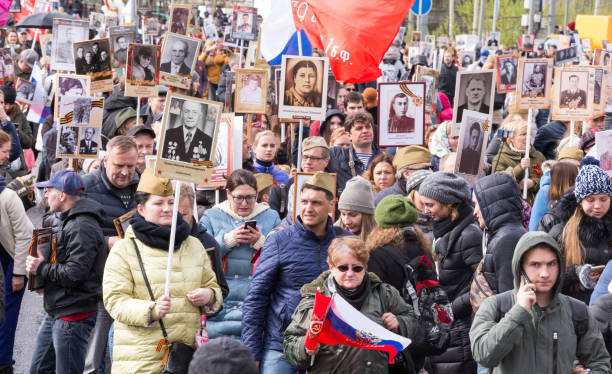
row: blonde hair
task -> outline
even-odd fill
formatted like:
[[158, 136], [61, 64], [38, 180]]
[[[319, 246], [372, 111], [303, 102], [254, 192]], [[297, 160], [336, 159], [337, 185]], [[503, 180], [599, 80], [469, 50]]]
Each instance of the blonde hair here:
[[266, 136], [270, 136], [274, 137], [276, 143], [278, 146], [279, 141], [278, 137], [276, 135], [273, 131], [269, 130], [264, 130], [264, 131], [257, 133], [253, 141], [253, 147], [257, 147], [259, 142], [261, 139], [262, 138]]
[[[360, 231], [359, 238], [365, 242], [372, 231], [377, 227], [376, 223], [372, 214], [361, 213], [362, 215]], [[348, 231], [350, 231], [343, 222], [341, 218], [339, 221], [339, 227], [340, 227]]]
[[565, 257], [566, 267], [569, 267], [575, 264], [583, 264], [584, 260], [584, 247], [581, 242], [579, 236], [579, 228], [580, 222], [584, 214], [582, 208], [579, 204], [575, 209], [574, 213], [568, 221], [565, 226], [562, 233], [562, 240]]
[[[378, 226], [376, 226], [372, 231], [366, 242], [366, 248], [370, 252], [378, 248], [389, 245], [396, 248], [401, 248], [405, 242], [404, 235], [401, 227], [396, 226], [385, 228]], [[417, 242], [425, 254], [426, 253], [432, 253], [431, 245], [418, 228], [412, 227], [416, 235]]]
[[9, 143], [12, 141], [11, 136], [7, 133], [1, 130], [0, 131], [0, 147], [4, 146], [7, 142]]
[[343, 254], [349, 254], [353, 256], [366, 267], [369, 260], [369, 253], [366, 249], [365, 243], [359, 238], [355, 236], [342, 236], [334, 238], [328, 248], [328, 264], [330, 268], [334, 266], [336, 258]]
[[328, 145], [331, 147], [333, 147], [336, 140], [346, 134], [346, 129], [345, 131], [344, 126], [333, 131], [329, 138]]

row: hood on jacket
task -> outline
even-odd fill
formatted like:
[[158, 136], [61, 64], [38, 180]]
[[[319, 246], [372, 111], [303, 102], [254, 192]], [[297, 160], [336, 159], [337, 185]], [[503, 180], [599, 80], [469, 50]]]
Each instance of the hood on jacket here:
[[91, 199], [86, 198], [82, 198], [79, 200], [77, 200], [71, 209], [63, 213], [62, 214], [62, 220], [66, 220], [81, 215], [87, 214], [92, 216], [101, 224], [102, 224], [105, 213], [103, 206], [97, 202]]
[[229, 200], [225, 200], [225, 201], [215, 206], [227, 214], [231, 217], [237, 220], [243, 220], [245, 221], [250, 220], [257, 216], [266, 210], [271, 208], [267, 203], [256, 203], [252, 213], [247, 216], [240, 216], [231, 209], [229, 202]]
[[557, 256], [559, 271], [558, 277], [552, 290], [554, 298], [561, 290], [561, 283], [565, 270], [565, 263], [559, 247], [556, 241], [547, 233], [540, 231], [535, 231], [524, 234], [518, 242], [515, 248], [512, 260], [512, 271], [514, 279], [514, 290], [517, 291], [520, 286], [521, 271], [523, 256], [530, 250], [540, 244], [544, 244], [552, 248], [556, 255]]
[[339, 116], [342, 120], [343, 124], [347, 116], [340, 110], [336, 109], [331, 109], [326, 112], [325, 120], [321, 122], [319, 133], [320, 133], [322, 137], [329, 123], [329, 120], [334, 116]]
[[509, 223], [514, 223], [521, 224], [523, 208], [520, 189], [517, 183], [513, 177], [506, 173], [495, 173], [481, 179], [474, 183], [473, 190], [479, 205], [487, 229], [494, 232], [503, 226]]

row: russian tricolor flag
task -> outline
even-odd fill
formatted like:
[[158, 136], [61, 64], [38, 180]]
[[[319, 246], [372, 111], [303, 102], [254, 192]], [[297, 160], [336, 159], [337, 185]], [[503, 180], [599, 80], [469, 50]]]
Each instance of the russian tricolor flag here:
[[332, 345], [340, 344], [367, 349], [383, 351], [389, 353], [389, 363], [394, 363], [394, 357], [411, 343], [410, 339], [391, 332], [368, 318], [352, 306], [338, 294], [328, 297], [322, 294], [317, 290], [312, 314], [305, 343], [307, 349], [314, 350], [317, 343]]
[[[280, 65], [282, 60], [282, 55], [299, 55], [298, 32], [294, 22], [290, 0], [277, 0], [262, 23], [261, 52], [270, 65]], [[301, 32], [302, 56], [312, 56], [312, 47], [308, 40], [303, 29]]]

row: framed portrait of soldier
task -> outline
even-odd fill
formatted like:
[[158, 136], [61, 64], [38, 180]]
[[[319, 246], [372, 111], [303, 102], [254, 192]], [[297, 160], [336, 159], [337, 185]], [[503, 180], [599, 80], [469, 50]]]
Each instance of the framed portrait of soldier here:
[[555, 50], [555, 66], [565, 66], [567, 63], [579, 60], [578, 51], [576, 45], [563, 49]]
[[17, 78], [16, 83], [15, 81], [16, 96], [15, 100], [19, 102], [27, 104], [31, 104], [34, 94], [36, 88], [36, 84], [32, 82], [25, 80], [21, 78]]
[[109, 13], [107, 14], [105, 14], [105, 27], [107, 30], [111, 27], [119, 25], [117, 24], [119, 23], [117, 14]]
[[160, 46], [147, 44], [128, 44], [128, 58], [127, 63], [125, 95], [136, 97], [147, 97], [156, 96], [158, 92], [158, 88], [160, 72], [159, 67], [161, 50]]
[[71, 72], [75, 72], [75, 61], [73, 43], [85, 41], [89, 39], [89, 29], [88, 21], [61, 19], [57, 18], [53, 20], [52, 39], [52, 55], [50, 66], [51, 70]]
[[595, 141], [597, 145], [596, 150], [597, 158], [600, 162], [600, 167], [612, 178], [612, 130], [608, 130], [606, 131], [599, 131], [595, 133]]
[[10, 48], [0, 48], [0, 82], [9, 81], [14, 81], [15, 78], [14, 61], [12, 57], [11, 50]]
[[281, 67], [281, 79], [280, 86], [281, 90], [279, 100], [279, 118], [283, 118], [290, 119], [296, 117], [308, 117], [312, 120], [324, 120], [326, 111], [328, 76], [328, 69], [329, 60], [325, 57], [301, 57], [297, 56], [283, 55]]
[[100, 97], [86, 96], [64, 96], [60, 106], [59, 121], [60, 125], [78, 125], [101, 126], [102, 121], [104, 98]]
[[39, 36], [41, 49], [42, 54], [46, 61], [51, 61], [52, 55], [52, 35], [50, 34], [44, 34], [46, 35], [41, 35]]
[[453, 110], [453, 123], [457, 124], [462, 122], [463, 111], [467, 109], [489, 115], [492, 119], [493, 109], [493, 102], [495, 91], [495, 70], [483, 70], [481, 71], [461, 71], [457, 73], [457, 81], [455, 91]]
[[257, 30], [258, 26], [257, 21], [257, 8], [252, 7], [235, 5], [232, 14], [232, 30], [231, 28], [232, 38], [251, 41], [257, 40]]
[[521, 37], [521, 49], [524, 51], [528, 52], [533, 51], [534, 47], [535, 39], [535, 35], [533, 34], [522, 34]]
[[188, 89], [192, 79], [192, 73], [195, 67], [200, 45], [200, 40], [177, 34], [167, 33], [161, 51], [160, 76], [159, 83], [179, 88]]
[[418, 65], [413, 80], [415, 82], [421, 82], [425, 83], [425, 101], [426, 105], [425, 109], [427, 113], [432, 112], [434, 106], [437, 101], [437, 87], [439, 75], [439, 71], [422, 66]]
[[553, 60], [545, 58], [541, 59], [530, 59], [520, 58], [518, 61], [518, 73], [516, 89], [517, 95], [517, 104], [520, 109], [539, 108], [547, 108], [550, 106]]
[[494, 50], [498, 49], [500, 41], [500, 32], [489, 32], [485, 43], [486, 47], [490, 50]]
[[145, 35], [157, 35], [158, 29], [158, 22], [157, 18], [153, 17], [145, 19], [145, 28], [144, 26], [145, 31]]
[[463, 119], [460, 129], [459, 142], [457, 148], [457, 154], [454, 173], [465, 178], [472, 183], [477, 179], [485, 175], [484, 167], [484, 162], [486, 154], [487, 142], [491, 127], [491, 122], [488, 115], [470, 110], [466, 110], [463, 115]]
[[169, 32], [174, 34], [187, 35], [188, 25], [191, 15], [191, 5], [175, 4], [170, 5], [170, 11]]
[[[223, 113], [221, 116], [219, 128], [217, 137], [211, 176], [207, 183], [200, 183], [199, 185], [224, 187], [226, 184], [225, 176], [229, 175], [234, 170], [233, 165], [233, 154], [234, 150], [240, 149], [240, 145], [235, 143], [235, 130], [239, 130], [242, 135], [242, 127], [240, 123], [237, 124], [241, 127], [238, 129], [234, 129], [234, 113]], [[243, 141], [241, 135], [239, 138], [240, 142]]]
[[95, 30], [99, 32], [103, 30], [105, 26], [105, 15], [102, 13], [95, 12], [91, 12], [89, 15], [89, 28]]
[[595, 70], [590, 67], [570, 67], [562, 68], [556, 67], [554, 79], [555, 83], [552, 107], [552, 119], [557, 120], [565, 121], [572, 120], [587, 120], [593, 114], [593, 101]]
[[137, 10], [141, 11], [150, 10], [152, 9], [151, 2], [151, 0], [137, 0], [136, 2]]
[[593, 112], [592, 116], [597, 117], [605, 115], [606, 99], [608, 94], [607, 89], [606, 79], [607, 69], [601, 67], [593, 66], [594, 73], [593, 80]]
[[410, 44], [413, 46], [419, 46], [419, 44], [422, 40], [422, 33], [419, 31], [413, 31], [411, 34]]
[[496, 56], [497, 85], [497, 93], [506, 93], [515, 91], [516, 87], [518, 71], [518, 62], [520, 55], [516, 54], [511, 55], [500, 55]]
[[77, 74], [84, 75], [89, 75], [91, 78], [90, 93], [104, 92], [113, 91], [113, 85], [111, 59], [111, 50], [109, 37], [101, 39], [97, 39], [81, 42], [73, 43], [74, 55], [75, 57], [74, 64]]
[[21, 4], [20, 0], [12, 0], [11, 4], [9, 8], [9, 13], [20, 13], [21, 11]]
[[83, 157], [97, 157], [98, 155], [101, 135], [100, 132], [100, 126], [84, 126], [80, 127], [79, 150], [79, 155]]
[[600, 54], [600, 65], [604, 67], [609, 69], [612, 65], [611, 63], [612, 61], [612, 52], [604, 50], [602, 50]]
[[[203, 184], [209, 182], [213, 165], [216, 142], [222, 110], [222, 103], [205, 100], [169, 92], [167, 96], [162, 120], [161, 137], [158, 141], [160, 145], [155, 167], [157, 175], [186, 182]], [[171, 111], [170, 107], [177, 107], [179, 111]]]
[[235, 113], [264, 113], [266, 108], [266, 103], [268, 88], [268, 70], [260, 69], [236, 69], [236, 91], [234, 109]]
[[223, 45], [226, 47], [238, 47], [238, 44], [240, 42], [236, 39], [232, 37], [231, 28], [230, 24], [229, 26], [225, 26], [224, 30], [223, 39]]
[[449, 45], [449, 39], [448, 35], [439, 35], [437, 41], [437, 47], [440, 48], [447, 48]]
[[424, 145], [425, 102], [425, 88], [426, 84], [422, 82], [397, 82], [395, 83], [378, 83], [378, 90], [379, 103], [378, 110], [378, 145], [382, 147], [388, 147], [414, 145]]
[[475, 51], [471, 50], [462, 50], [459, 55], [460, 69], [466, 69], [475, 62]]
[[109, 36], [112, 52], [113, 50], [112, 57], [113, 57], [112, 64], [113, 67], [125, 67], [127, 62], [128, 48], [128, 44], [135, 42], [136, 30], [135, 26], [114, 26], [109, 28]]
[[90, 86], [90, 77], [86, 75], [80, 75], [56, 73], [54, 83], [55, 104], [54, 109], [54, 119], [58, 121], [59, 117], [61, 103], [64, 97], [70, 96], [74, 97], [89, 96], [90, 94], [89, 90]]

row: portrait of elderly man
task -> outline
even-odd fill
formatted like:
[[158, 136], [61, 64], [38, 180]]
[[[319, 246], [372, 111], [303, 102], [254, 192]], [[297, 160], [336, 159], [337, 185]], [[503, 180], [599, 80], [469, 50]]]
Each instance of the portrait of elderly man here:
[[481, 129], [479, 122], [473, 122], [470, 127], [465, 139], [458, 171], [460, 172], [477, 176], [480, 162], [481, 151], [480, 147]]
[[476, 76], [469, 79], [466, 85], [464, 96], [465, 96], [465, 103], [461, 105], [457, 108], [457, 112], [456, 123], [461, 123], [463, 112], [466, 109], [479, 112], [485, 114], [489, 114], [489, 106], [484, 103], [487, 91], [485, 80], [483, 77]]
[[184, 63], [188, 55], [188, 46], [187, 42], [179, 39], [168, 39], [166, 43], [169, 43], [170, 51], [170, 61], [162, 63], [160, 67], [160, 71], [174, 75], [187, 75], [191, 74], [191, 67]]
[[506, 85], [516, 84], [517, 78], [517, 73], [515, 64], [513, 63], [513, 59], [504, 59], [501, 65], [501, 82]]
[[210, 154], [212, 146], [212, 138], [203, 132], [200, 127], [204, 127], [206, 116], [206, 110], [202, 104], [194, 101], [190, 101], [184, 100], [180, 113], [175, 119], [174, 126], [166, 131], [163, 147], [163, 154], [162, 158], [184, 162], [201, 161], [210, 160]]
[[389, 122], [388, 133], [400, 133], [415, 132], [415, 123], [414, 118], [408, 117], [407, 115], [409, 103], [409, 99], [407, 95], [403, 93], [398, 93], [393, 98], [391, 102], [389, 116]]
[[96, 133], [96, 129], [93, 127], [85, 127], [82, 131], [82, 138], [79, 143], [79, 155], [95, 155], [97, 152], [98, 143], [94, 141], [94, 136]]
[[579, 77], [575, 74], [570, 75], [568, 80], [569, 84], [569, 87], [565, 87], [562, 83], [560, 98], [560, 107], [563, 108], [577, 109], [579, 108], [583, 109], [586, 108], [586, 104], [587, 96], [586, 91], [579, 87]]

